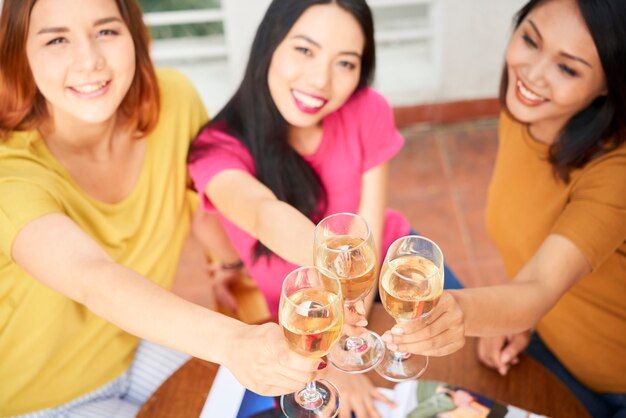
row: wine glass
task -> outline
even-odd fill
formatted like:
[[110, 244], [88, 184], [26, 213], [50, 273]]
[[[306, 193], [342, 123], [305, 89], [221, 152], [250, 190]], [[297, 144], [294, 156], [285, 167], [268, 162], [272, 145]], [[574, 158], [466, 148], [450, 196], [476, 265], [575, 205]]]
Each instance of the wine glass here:
[[[337, 278], [330, 272], [323, 272], [318, 268], [310, 266], [299, 268], [289, 273], [283, 282], [279, 308], [279, 321], [289, 345], [292, 350], [307, 357], [318, 358], [324, 357], [339, 338], [343, 325], [343, 313], [341, 287]], [[323, 380], [308, 382], [304, 389], [281, 397], [281, 407], [285, 415], [290, 418], [311, 418], [315, 417], [332, 418], [336, 416], [339, 410], [339, 391], [331, 382]]]
[[[443, 255], [436, 243], [424, 237], [412, 235], [399, 238], [389, 247], [381, 269], [379, 286], [382, 303], [386, 310], [398, 323], [414, 321], [427, 317], [437, 304], [443, 291], [444, 283], [444, 264]], [[428, 363], [428, 357], [399, 352], [387, 351], [383, 359], [376, 369], [379, 374], [389, 380], [397, 382], [418, 378], [426, 370]]]
[[[375, 284], [377, 276], [377, 256], [370, 229], [366, 220], [359, 215], [348, 213], [338, 213], [328, 216], [319, 222], [314, 231], [314, 255], [315, 265], [331, 272], [338, 277], [341, 284], [344, 302], [347, 309], [354, 313], [356, 303], [361, 300], [371, 291]], [[362, 373], [370, 370], [380, 362], [385, 352], [385, 346], [380, 336], [368, 330], [365, 336], [352, 336], [342, 335], [337, 345], [333, 347], [328, 356], [329, 361], [340, 370], [350, 373]]]

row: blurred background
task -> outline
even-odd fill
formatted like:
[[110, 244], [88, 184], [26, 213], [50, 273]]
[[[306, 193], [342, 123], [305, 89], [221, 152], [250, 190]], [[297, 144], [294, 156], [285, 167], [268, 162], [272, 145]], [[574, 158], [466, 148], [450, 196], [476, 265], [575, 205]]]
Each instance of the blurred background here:
[[[375, 86], [386, 95], [394, 106], [403, 107], [426, 103], [445, 102], [496, 97], [503, 53], [510, 31], [510, 22], [515, 11], [523, 4], [523, 0], [369, 0], [375, 17], [378, 63]], [[255, 30], [271, 0], [140, 0], [154, 37], [153, 56], [157, 65], [178, 67], [196, 83], [210, 112], [214, 114], [225, 102], [240, 80]]]
[[[396, 122], [406, 139], [405, 148], [390, 162], [389, 204], [406, 214], [414, 228], [440, 245], [448, 263], [466, 286], [496, 283], [506, 279], [502, 263], [486, 232], [484, 215], [487, 192], [497, 146], [498, 89], [504, 53], [512, 28], [512, 17], [526, 0], [368, 0], [375, 17], [378, 62], [374, 86], [386, 96], [394, 107]], [[193, 80], [211, 114], [215, 114], [231, 95], [241, 78], [254, 32], [271, 0], [140, 0], [154, 38], [153, 55], [157, 65], [178, 68]]]

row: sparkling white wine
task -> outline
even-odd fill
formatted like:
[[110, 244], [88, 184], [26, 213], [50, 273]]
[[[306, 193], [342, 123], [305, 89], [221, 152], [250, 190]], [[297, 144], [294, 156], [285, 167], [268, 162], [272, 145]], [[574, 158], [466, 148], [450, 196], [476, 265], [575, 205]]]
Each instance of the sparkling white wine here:
[[354, 301], [359, 300], [369, 293], [376, 280], [376, 256], [373, 249], [369, 243], [360, 238], [348, 235], [344, 235], [331, 238], [320, 244], [316, 251], [316, 266], [334, 273], [340, 279], [343, 297], [345, 301]]
[[289, 301], [281, 300], [280, 313], [280, 322], [287, 340], [294, 351], [309, 357], [320, 358], [327, 354], [330, 349], [337, 341], [342, 331], [343, 319], [342, 303], [338, 295], [321, 288], [308, 288], [297, 291], [288, 297]]
[[382, 268], [380, 283], [380, 291], [382, 303], [390, 315], [399, 320], [412, 320], [427, 316], [437, 304], [443, 290], [443, 272], [431, 261], [420, 256], [412, 255], [406, 255], [392, 260]]

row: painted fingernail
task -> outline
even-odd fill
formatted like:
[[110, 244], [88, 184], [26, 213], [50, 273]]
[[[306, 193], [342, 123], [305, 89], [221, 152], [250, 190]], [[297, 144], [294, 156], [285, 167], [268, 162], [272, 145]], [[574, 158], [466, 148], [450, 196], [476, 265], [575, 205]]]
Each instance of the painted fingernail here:
[[323, 361], [321, 361], [318, 365], [317, 370], [322, 370], [326, 368], [327, 367], [327, 363]]
[[390, 342], [392, 341], [392, 337], [387, 333], [383, 334], [381, 338], [382, 338], [382, 340], [386, 342]]
[[355, 324], [358, 326], [364, 327], [368, 325], [368, 321], [366, 320], [362, 320], [358, 322]]
[[404, 329], [400, 327], [395, 327], [391, 329], [391, 332], [395, 335], [403, 335], [404, 333]]
[[366, 311], [364, 305], [361, 303], [357, 303], [355, 307], [355, 309], [359, 314], [364, 315], [366, 314]]

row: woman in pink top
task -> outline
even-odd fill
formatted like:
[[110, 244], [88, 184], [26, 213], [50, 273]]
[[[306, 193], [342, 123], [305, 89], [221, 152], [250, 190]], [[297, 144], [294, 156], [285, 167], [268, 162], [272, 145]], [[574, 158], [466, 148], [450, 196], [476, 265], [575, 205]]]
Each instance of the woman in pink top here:
[[[330, 214], [340, 212], [359, 213], [369, 222], [375, 242], [383, 252], [395, 238], [411, 233], [410, 224], [399, 213], [385, 208], [387, 163], [402, 147], [404, 140], [395, 127], [392, 111], [386, 100], [369, 86], [374, 72], [375, 56], [372, 14], [364, 0], [273, 0], [257, 32], [243, 81], [227, 105], [202, 131], [192, 145], [189, 157], [191, 174], [196, 187], [203, 195], [203, 208], [210, 212], [216, 212], [229, 239], [241, 260], [265, 297], [273, 315], [277, 312], [283, 278], [296, 267], [313, 264], [313, 231], [316, 222]], [[332, 381], [338, 384], [342, 398], [342, 418], [353, 410], [357, 417], [378, 417], [372, 399], [383, 399], [363, 375], [350, 376], [332, 371]]]

